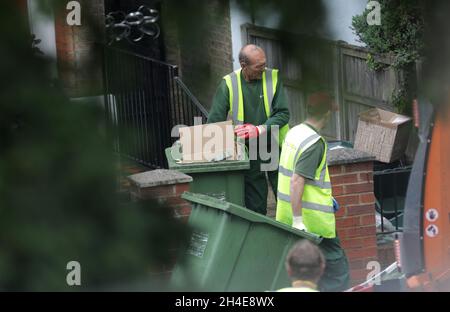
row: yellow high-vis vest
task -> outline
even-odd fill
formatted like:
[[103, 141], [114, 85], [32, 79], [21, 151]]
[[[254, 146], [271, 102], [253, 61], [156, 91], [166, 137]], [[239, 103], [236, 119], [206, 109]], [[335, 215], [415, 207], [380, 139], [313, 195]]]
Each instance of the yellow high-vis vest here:
[[292, 226], [293, 220], [293, 215], [290, 190], [291, 178], [295, 170], [295, 164], [302, 154], [315, 143], [321, 139], [325, 145], [325, 151], [321, 162], [315, 173], [314, 180], [305, 179], [305, 183], [303, 195], [301, 200], [302, 214], [302, 219], [307, 231], [321, 236], [325, 238], [332, 238], [336, 237], [335, 228], [335, 217], [333, 208], [331, 184], [326, 160], [327, 154], [327, 143], [319, 134], [305, 124], [300, 124], [289, 131], [282, 146], [282, 150], [280, 158], [278, 181], [276, 220]]
[[[234, 125], [239, 125], [244, 123], [244, 110], [241, 77], [240, 78], [241, 68], [224, 77], [229, 91], [229, 113], [231, 114]], [[272, 113], [272, 102], [275, 94], [278, 81], [278, 70], [274, 69], [267, 69], [263, 73], [262, 78], [263, 92], [265, 111], [268, 119]], [[287, 124], [279, 129], [278, 143], [281, 147], [287, 133], [289, 130], [288, 124]]]

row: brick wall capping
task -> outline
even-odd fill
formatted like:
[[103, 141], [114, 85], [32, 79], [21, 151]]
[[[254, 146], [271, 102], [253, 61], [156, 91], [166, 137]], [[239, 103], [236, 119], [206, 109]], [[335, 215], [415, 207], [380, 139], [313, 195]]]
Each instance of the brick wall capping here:
[[167, 185], [184, 183], [188, 183], [193, 181], [192, 177], [178, 171], [173, 170], [161, 169], [149, 171], [131, 175], [127, 177], [131, 184], [141, 188], [153, 187]]
[[375, 156], [362, 151], [351, 148], [339, 148], [337, 149], [333, 149], [328, 152], [328, 166], [338, 165], [358, 163], [370, 161], [375, 161]]

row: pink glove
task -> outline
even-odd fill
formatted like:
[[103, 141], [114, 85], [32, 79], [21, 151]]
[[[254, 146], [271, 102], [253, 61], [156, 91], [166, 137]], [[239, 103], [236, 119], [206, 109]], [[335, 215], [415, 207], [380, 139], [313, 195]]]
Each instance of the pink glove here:
[[260, 135], [260, 131], [258, 127], [251, 124], [246, 124], [242, 125], [239, 125], [235, 127], [235, 134], [239, 137], [246, 139], [252, 139], [257, 137]]

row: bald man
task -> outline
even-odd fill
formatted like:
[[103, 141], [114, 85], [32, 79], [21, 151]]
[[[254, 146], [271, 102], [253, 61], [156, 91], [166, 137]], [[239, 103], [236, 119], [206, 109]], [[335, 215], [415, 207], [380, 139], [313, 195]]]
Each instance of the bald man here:
[[[273, 191], [277, 191], [278, 170], [278, 157], [281, 142], [288, 129], [289, 113], [288, 104], [283, 85], [276, 69], [270, 69], [266, 67], [266, 56], [263, 50], [255, 45], [245, 45], [239, 53], [239, 60], [241, 68], [225, 76], [217, 89], [207, 123], [225, 121], [229, 114], [235, 126], [235, 132], [237, 136], [245, 139], [247, 147], [253, 139], [258, 149], [256, 157], [250, 157], [250, 168], [245, 175], [245, 204], [248, 209], [266, 215], [267, 211], [267, 201], [268, 189], [266, 175], [270, 183]], [[271, 148], [276, 150], [277, 159], [273, 160], [261, 159], [259, 151], [263, 148], [273, 155]], [[276, 161], [276, 167], [267, 172], [261, 164], [272, 163]], [[271, 144], [271, 139], [259, 138], [261, 136], [270, 136], [272, 132], [276, 134], [277, 142]], [[267, 142], [267, 146], [262, 146]]]

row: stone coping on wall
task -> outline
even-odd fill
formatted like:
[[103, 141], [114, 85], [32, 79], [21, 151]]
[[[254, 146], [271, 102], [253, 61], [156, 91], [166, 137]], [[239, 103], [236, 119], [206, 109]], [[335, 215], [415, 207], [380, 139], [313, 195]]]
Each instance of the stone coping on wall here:
[[328, 151], [328, 166], [338, 165], [358, 163], [370, 161], [375, 161], [375, 156], [362, 151], [351, 148], [342, 147]]
[[154, 187], [158, 186], [175, 184], [188, 183], [193, 181], [192, 177], [178, 171], [173, 170], [161, 169], [156, 170], [148, 171], [132, 175], [127, 177], [131, 184], [136, 186], [140, 188]]

